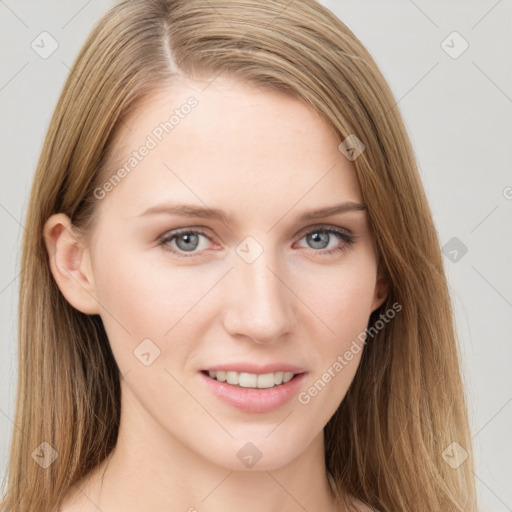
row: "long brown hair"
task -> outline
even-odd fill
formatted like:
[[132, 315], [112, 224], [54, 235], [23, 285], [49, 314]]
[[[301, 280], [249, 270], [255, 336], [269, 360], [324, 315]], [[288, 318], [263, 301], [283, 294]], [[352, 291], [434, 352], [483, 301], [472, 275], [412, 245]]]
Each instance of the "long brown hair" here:
[[[80, 313], [65, 300], [52, 277], [43, 236], [44, 223], [53, 213], [64, 212], [85, 234], [91, 229], [96, 209], [94, 189], [110, 175], [116, 129], [130, 110], [151, 93], [177, 76], [212, 79], [221, 73], [268, 90], [279, 91], [303, 100], [325, 120], [343, 142], [352, 133], [366, 146], [354, 163], [381, 265], [390, 285], [387, 300], [370, 316], [371, 325], [396, 302], [403, 307], [399, 314], [366, 344], [358, 371], [343, 402], [325, 427], [325, 461], [340, 493], [355, 496], [381, 512], [412, 511], [473, 512], [477, 510], [471, 441], [452, 310], [439, 242], [408, 136], [392, 93], [373, 59], [353, 33], [330, 10], [311, 0], [127, 0], [115, 5], [95, 26], [73, 65], [53, 115], [34, 178], [23, 238], [19, 308], [19, 365], [16, 409], [6, 491], [0, 510], [31, 512], [57, 508], [70, 487], [106, 458], [115, 444], [120, 418], [120, 377], [100, 316]], [[467, 459], [457, 467], [448, 464], [442, 454], [454, 440], [467, 452]], [[34, 452], [45, 441], [59, 454], [47, 469], [35, 462]]]

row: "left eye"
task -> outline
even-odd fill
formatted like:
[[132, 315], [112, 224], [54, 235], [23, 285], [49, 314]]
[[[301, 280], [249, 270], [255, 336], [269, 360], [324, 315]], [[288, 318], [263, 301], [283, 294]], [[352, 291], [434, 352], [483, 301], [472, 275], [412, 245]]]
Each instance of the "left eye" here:
[[[301, 238], [307, 240], [307, 242], [313, 244], [313, 249], [329, 249], [321, 252], [320, 254], [331, 254], [331, 253], [343, 250], [354, 241], [354, 236], [341, 230], [330, 228], [318, 228], [308, 232]], [[329, 240], [333, 238], [333, 236], [346, 243], [340, 246], [329, 246]]]
[[[307, 243], [312, 244], [310, 248], [315, 249], [318, 254], [329, 254], [344, 250], [349, 245], [354, 242], [355, 236], [339, 229], [329, 228], [316, 228], [304, 234], [300, 240], [306, 239]], [[201, 231], [195, 230], [182, 230], [169, 233], [159, 240], [159, 244], [165, 249], [181, 256], [194, 256], [201, 250], [207, 247], [200, 248], [202, 238], [209, 240], [209, 237]], [[341, 246], [328, 246], [333, 237], [344, 242]], [[185, 253], [191, 253], [188, 255], [182, 254]]]

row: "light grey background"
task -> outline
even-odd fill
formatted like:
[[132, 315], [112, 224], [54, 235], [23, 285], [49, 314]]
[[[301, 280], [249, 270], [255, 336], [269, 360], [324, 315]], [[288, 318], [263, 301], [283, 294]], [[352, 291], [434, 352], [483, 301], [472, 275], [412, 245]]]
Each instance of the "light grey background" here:
[[[395, 94], [415, 148], [440, 240], [444, 246], [455, 236], [469, 251], [454, 263], [447, 249], [446, 263], [462, 346], [464, 370], [477, 464], [476, 477], [483, 512], [512, 512], [512, 391], [510, 366], [512, 359], [511, 215], [512, 211], [511, 136], [510, 122], [512, 107], [511, 76], [511, 0], [436, 1], [428, 0], [323, 0], [324, 4], [340, 17], [371, 52]], [[20, 244], [30, 186], [43, 140], [54, 107], [70, 67], [93, 24], [114, 3], [109, 0], [36, 1], [0, 0], [0, 47], [3, 59], [0, 68], [1, 152], [0, 224], [2, 231], [0, 278], [0, 477], [5, 471], [13, 421], [16, 374], [17, 304]], [[56, 51], [44, 60], [30, 45], [45, 30], [59, 43]], [[452, 59], [441, 44], [455, 30], [470, 44], [462, 55]], [[452, 53], [461, 47], [461, 41], [450, 36], [444, 46], [452, 46]]]

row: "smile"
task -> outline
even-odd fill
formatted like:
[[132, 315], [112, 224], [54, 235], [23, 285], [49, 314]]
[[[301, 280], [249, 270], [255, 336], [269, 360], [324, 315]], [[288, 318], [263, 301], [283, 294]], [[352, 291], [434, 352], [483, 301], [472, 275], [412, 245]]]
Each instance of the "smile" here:
[[[261, 413], [270, 412], [290, 403], [300, 390], [307, 372], [298, 368], [294, 370], [299, 373], [289, 371], [295, 368], [287, 368], [287, 371], [278, 370], [279, 366], [270, 372], [271, 368], [260, 369], [260, 373], [230, 370], [228, 365], [223, 370], [207, 369], [199, 372], [199, 376], [206, 387], [215, 397], [226, 405], [233, 407], [247, 413]], [[247, 370], [256, 368], [240, 368]]]

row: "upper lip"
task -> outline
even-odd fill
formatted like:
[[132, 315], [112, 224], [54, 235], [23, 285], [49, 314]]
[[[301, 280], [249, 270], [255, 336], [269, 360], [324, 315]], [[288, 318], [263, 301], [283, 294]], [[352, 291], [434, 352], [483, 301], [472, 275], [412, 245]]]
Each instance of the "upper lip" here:
[[274, 373], [279, 371], [290, 372], [297, 374], [305, 372], [304, 368], [286, 363], [272, 363], [261, 365], [248, 362], [239, 362], [237, 363], [225, 363], [217, 365], [213, 365], [203, 369], [203, 371], [235, 371], [239, 373], [263, 374]]

